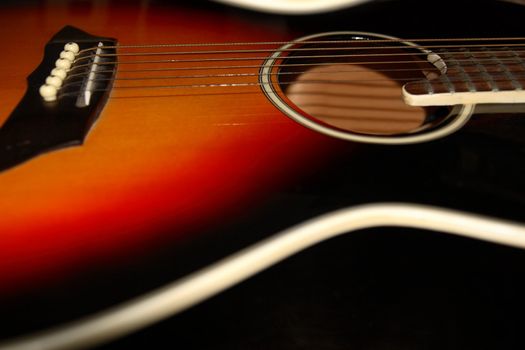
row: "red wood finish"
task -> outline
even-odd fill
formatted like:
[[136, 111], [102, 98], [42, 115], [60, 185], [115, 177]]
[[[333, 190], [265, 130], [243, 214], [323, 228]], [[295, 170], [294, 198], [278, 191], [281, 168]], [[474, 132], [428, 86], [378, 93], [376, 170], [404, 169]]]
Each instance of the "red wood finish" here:
[[[120, 254], [129, 254], [194, 232], [199, 225], [212, 225], [220, 220], [233, 220], [241, 207], [252, 207], [268, 191], [288, 182], [326, 157], [335, 142], [295, 124], [275, 109], [255, 87], [238, 90], [218, 89], [178, 91], [143, 90], [115, 91], [83, 146], [48, 153], [0, 174], [0, 292], [8, 292], [22, 286], [70, 274], [87, 265], [103, 266]], [[100, 1], [93, 5], [71, 2], [50, 2], [37, 7], [5, 7], [0, 12], [0, 35], [3, 39], [0, 74], [5, 79], [1, 87], [0, 123], [6, 119], [25, 91], [25, 77], [40, 63], [45, 42], [64, 25], [71, 24], [92, 34], [117, 37], [122, 44], [149, 43], [249, 41], [286, 40], [291, 37], [276, 23], [256, 23], [216, 12], [174, 6], [156, 7], [149, 5], [133, 6], [120, 2]]]

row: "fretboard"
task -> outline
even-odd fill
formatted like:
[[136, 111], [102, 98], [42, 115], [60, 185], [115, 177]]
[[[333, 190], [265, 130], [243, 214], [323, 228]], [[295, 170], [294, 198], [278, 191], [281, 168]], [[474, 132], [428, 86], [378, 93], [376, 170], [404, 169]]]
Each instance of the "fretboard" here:
[[429, 106], [469, 104], [508, 103], [525, 103], [525, 48], [496, 48], [486, 47], [473, 50], [463, 49], [453, 52], [441, 52], [437, 51], [428, 55], [427, 60], [435, 66], [438, 73], [427, 73], [428, 79], [409, 82], [403, 86], [403, 96], [407, 104], [417, 106]]

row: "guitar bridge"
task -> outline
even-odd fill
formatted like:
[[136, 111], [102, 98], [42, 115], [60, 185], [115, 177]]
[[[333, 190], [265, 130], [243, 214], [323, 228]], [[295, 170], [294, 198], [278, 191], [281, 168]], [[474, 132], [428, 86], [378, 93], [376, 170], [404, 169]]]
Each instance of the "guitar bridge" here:
[[14, 166], [45, 152], [71, 146], [82, 144], [91, 127], [98, 117], [109, 96], [117, 68], [116, 49], [117, 40], [110, 38], [96, 37], [68, 25], [55, 35], [46, 45], [43, 61], [27, 79], [28, 86], [24, 97], [0, 129], [0, 171]]
[[76, 102], [76, 106], [82, 108], [90, 105], [92, 96], [96, 89], [97, 77], [97, 73], [100, 69], [100, 63], [103, 52], [102, 46], [104, 46], [102, 42], [100, 42], [91, 60], [91, 65], [89, 69], [89, 73], [85, 76]]

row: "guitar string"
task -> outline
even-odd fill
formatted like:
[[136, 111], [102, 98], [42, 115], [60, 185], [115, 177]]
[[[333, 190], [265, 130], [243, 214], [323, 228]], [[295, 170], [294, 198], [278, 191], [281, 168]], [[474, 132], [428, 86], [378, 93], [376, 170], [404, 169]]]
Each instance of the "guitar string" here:
[[[256, 65], [235, 65], [213, 66], [201, 66], [179, 67], [173, 67], [129, 69], [118, 69], [118, 72], [125, 73], [152, 72], [175, 71], [215, 70], [232, 69], [242, 69], [261, 68], [260, 64]], [[307, 63], [296, 63], [274, 64], [272, 67], [280, 68], [285, 67], [307, 67], [339, 64], [350, 65], [357, 65], [400, 64], [410, 64], [419, 63], [416, 61], [385, 61], [369, 62], [364, 61], [360, 62], [329, 62]], [[515, 64], [524, 64], [520, 61], [515, 61], [520, 58], [514, 57], [510, 57], [507, 59], [500, 58], [499, 60], [503, 62], [509, 62]], [[484, 66], [499, 65], [489, 58], [490, 59], [476, 59], [477, 62], [489, 62]], [[466, 64], [461, 67], [477, 66], [469, 59], [455, 60], [458, 62], [466, 62]], [[69, 74], [68, 77], [76, 77], [84, 75], [88, 70], [78, 73]], [[114, 70], [97, 70], [98, 73], [112, 73]], [[420, 61], [420, 63], [428, 63], [428, 61]], [[433, 66], [428, 69], [433, 69], [436, 67]], [[74, 66], [70, 71], [71, 73], [74, 69]]]
[[[259, 77], [260, 73], [229, 73], [227, 74], [190, 75], [154, 76], [134, 77], [94, 78], [85, 80], [69, 81], [59, 89], [64, 89], [71, 86], [81, 85], [89, 81], [95, 82], [104, 81], [147, 81], [156, 80], [179, 79], [223, 78], [252, 77]], [[423, 77], [416, 78], [412, 77], [407, 78], [387, 79], [366, 79], [344, 80], [350, 82], [385, 81], [392, 80], [406, 81], [411, 80], [423, 80]], [[315, 72], [312, 74], [321, 75], [326, 75], [346, 73], [353, 73], [364, 72], [357, 70], [338, 70], [329, 72]], [[298, 71], [296, 72], [276, 72], [268, 73], [269, 76], [296, 75], [301, 75], [310, 71]], [[418, 71], [422, 71], [422, 69], [408, 69], [394, 69], [374, 70], [374, 72], [395, 72]], [[497, 78], [496, 74], [506, 75], [502, 78], [508, 79], [507, 71], [503, 70], [491, 71], [491, 78]], [[483, 72], [470, 72], [471, 81], [477, 81], [472, 79], [476, 74], [482, 77]], [[438, 69], [434, 67], [429, 67], [428, 73], [432, 72], [439, 73]], [[448, 74], [450, 81], [466, 81], [463, 79], [454, 79], [452, 75]], [[451, 73], [459, 76], [463, 74], [461, 71]], [[525, 73], [525, 71], [514, 71], [514, 73]], [[232, 84], [241, 83], [245, 82], [233, 82]], [[522, 76], [518, 75], [514, 77], [521, 78]], [[455, 68], [452, 67], [448, 70], [450, 71]], [[203, 84], [194, 84], [198, 86]], [[104, 71], [109, 73], [112, 71]], [[221, 83], [213, 83], [215, 85]], [[485, 80], [477, 80], [480, 81], [487, 81]]]
[[[206, 88], [222, 88], [245, 87], [272, 85], [276, 82], [265, 83], [257, 82], [243, 82], [241, 83], [216, 83], [194, 84], [159, 85], [124, 86], [114, 86], [108, 89], [94, 89], [89, 91], [96, 92], [103, 92], [115, 89], [183, 89]], [[370, 79], [340, 80], [300, 80], [288, 82], [281, 82], [277, 84], [282, 85], [305, 84], [340, 84], [338, 85], [353, 83], [376, 82], [388, 82], [392, 81], [413, 82], [432, 83], [432, 81], [427, 79], [415, 78], [408, 78]], [[60, 93], [59, 97], [74, 96], [80, 96], [82, 89], [77, 90], [79, 91], [65, 92]], [[508, 77], [504, 76], [500, 77], [494, 76], [492, 81], [508, 81]], [[465, 82], [465, 80], [461, 78], [448, 77], [450, 82]], [[469, 81], [473, 83], [480, 82], [487, 82], [482, 76], [479, 77], [482, 79], [472, 79]], [[525, 79], [525, 75], [519, 77]]]
[[[82, 84], [89, 81], [95, 82], [104, 81], [111, 81], [115, 80], [128, 81], [155, 80], [180, 79], [195, 79], [216, 78], [259, 77], [260, 73], [225, 73], [223, 74], [207, 74], [185, 75], [171, 75], [153, 76], [131, 77], [100, 78], [100, 77], [83, 80], [72, 81], [68, 79], [61, 88]], [[304, 74], [310, 72], [307, 70], [301, 70], [303, 71], [281, 72], [273, 72], [266, 74], [272, 76], [282, 76], [287, 75], [291, 76]], [[387, 72], [391, 73], [395, 72], [422, 71], [418, 68], [406, 68], [404, 69], [378, 69], [373, 71], [378, 72]], [[315, 74], [325, 75], [347, 73], [357, 73], [363, 71], [355, 70], [345, 70], [341, 69], [341, 70], [326, 72], [315, 72]], [[438, 68], [434, 67], [429, 67], [428, 71], [432, 71], [439, 72]], [[111, 69], [110, 70], [100, 71], [97, 73], [112, 73]], [[77, 73], [75, 77], [81, 77], [85, 75], [84, 73]]]
[[[520, 62], [515, 62], [516, 58], [514, 57], [507, 59], [501, 58], [498, 62], [494, 62], [494, 58], [483, 59], [479, 59], [472, 63], [472, 59], [456, 60], [457, 61], [463, 61], [469, 63], [462, 67], [471, 66], [476, 67], [477, 63], [484, 61], [489, 61], [489, 64], [484, 66], [494, 66], [499, 67], [501, 61], [510, 61], [515, 64], [522, 63]], [[352, 62], [344, 63], [344, 65], [373, 64], [392, 64], [415, 63], [415, 61], [381, 61], [377, 62]], [[312, 66], [342, 64], [339, 62], [332, 63], [324, 62], [314, 63], [294, 64], [297, 65], [301, 65]], [[161, 76], [157, 77], [152, 77], [147, 80], [163, 79], [178, 79], [174, 76]], [[215, 68], [226, 68], [223, 66], [217, 66], [215, 67], [198, 67], [202, 70], [211, 70]], [[140, 77], [136, 78], [121, 79], [124, 80], [146, 80], [146, 79]], [[197, 67], [179, 67], [181, 71], [190, 68], [197, 69]], [[490, 74], [497, 73], [506, 73], [498, 69], [496, 72], [489, 72]], [[251, 65], [248, 67], [260, 68], [260, 65]], [[524, 71], [520, 70], [518, 71], [510, 71], [517, 74]], [[290, 64], [281, 64], [273, 66], [287, 66]], [[279, 75], [287, 72], [278, 72], [273, 75]], [[95, 78], [94, 81], [99, 81], [104, 78]], [[194, 84], [198, 87], [203, 87], [203, 84]], [[65, 83], [63, 88], [67, 87], [70, 83]], [[428, 68], [428, 70], [437, 68], [433, 66]], [[238, 68], [249, 66], [234, 66]], [[235, 86], [236, 82], [229, 82]], [[76, 76], [82, 76], [83, 73], [80, 73]], [[475, 72], [478, 74], [482, 74], [484, 72]], [[388, 70], [384, 70], [384, 72], [390, 71], [389, 68]], [[418, 70], [424, 71], [424, 69], [415, 69]], [[258, 73], [253, 75], [258, 77]], [[189, 87], [186, 83], [184, 86]], [[209, 74], [209, 76], [213, 76], [213, 74]], [[218, 85], [214, 83], [213, 86]], [[467, 82], [464, 78], [463, 81]], [[226, 67], [232, 67], [231, 65]], [[111, 72], [110, 70], [105, 72]], [[243, 74], [249, 74], [248, 72]]]
[[[194, 93], [194, 89], [191, 93], [164, 94], [146, 95], [144, 91], [140, 94], [128, 95], [130, 94], [122, 95], [112, 95], [107, 98], [114, 99], [139, 98], [171, 97], [194, 96], [226, 96], [233, 95], [231, 96], [261, 94], [260, 90], [256, 89], [248, 89], [240, 90], [228, 89], [228, 91], [214, 91], [211, 89], [207, 89], [206, 92], [199, 91], [198, 93]], [[294, 92], [295, 95], [309, 95], [314, 94], [318, 96], [325, 96], [344, 97], [346, 98], [360, 96], [360, 95], [322, 90], [310, 90], [307, 92]], [[384, 98], [399, 99], [397, 96], [392, 97], [384, 95], [382, 96], [379, 92], [375, 95], [384, 97]], [[280, 92], [266, 92], [271, 95], [280, 95]], [[99, 89], [93, 92], [105, 92], [110, 90]], [[77, 97], [80, 95], [72, 95]], [[170, 91], [168, 88], [166, 91]], [[127, 91], [133, 91], [132, 89]]]
[[[494, 58], [480, 59], [475, 59], [474, 63], [472, 58], [462, 59], [455, 59], [456, 62], [465, 62], [468, 64], [462, 66], [464, 67], [471, 66], [476, 67], [478, 63], [489, 62], [484, 66], [491, 66], [489, 65], [498, 66], [504, 62], [509, 62], [522, 65], [523, 61], [516, 62], [517, 58], [515, 57], [511, 57], [507, 58], [499, 58], [498, 62], [494, 62]], [[260, 65], [238, 65], [236, 66], [213, 66], [205, 67], [207, 66], [197, 67], [179, 67], [178, 71], [185, 70], [201, 70], [224, 69], [229, 68], [233, 69], [246, 68], [260, 68]], [[369, 62], [363, 61], [361, 62], [347, 62], [343, 63], [348, 66], [353, 65], [367, 65], [390, 64], [406, 64], [408, 63], [413, 64], [417, 61], [377, 61]], [[342, 64], [341, 62], [321, 62], [319, 63], [286, 64], [275, 64], [274, 67], [297, 66], [323, 66], [337, 64]], [[516, 72], [520, 72], [523, 70], [513, 71]], [[89, 72], [85, 72], [86, 76]], [[101, 64], [93, 63], [99, 65]]]
[[[240, 83], [215, 83], [193, 84], [160, 85], [155, 85], [147, 86], [149, 85], [137, 86], [115, 86], [111, 89], [98, 89], [90, 90], [98, 92], [107, 91], [114, 89], [171, 89], [198, 88], [241, 87], [246, 87], [257, 86], [272, 85], [271, 83], [251, 82], [242, 82]], [[339, 81], [327, 80], [305, 80], [286, 82], [279, 83], [281, 85], [308, 84], [320, 83], [325, 84], [344, 84], [360, 82], [368, 82], [372, 81], [377, 82], [389, 81], [389, 79], [369, 79], [365, 80], [343, 80]], [[71, 95], [78, 96], [81, 90], [73, 92], [65, 92], [59, 96], [67, 96]], [[392, 79], [390, 80], [404, 81], [407, 79]], [[410, 79], [415, 81], [419, 79], [414, 78]]]
[[[438, 53], [442, 56], [458, 54], [471, 56], [464, 59], [456, 59], [457, 62], [468, 62], [468, 65], [476, 66], [483, 61], [489, 61], [493, 64], [498, 66], [497, 72], [502, 72], [506, 75], [505, 79], [509, 79], [509, 73], [502, 71], [499, 67], [503, 61], [510, 61], [514, 64], [523, 64], [519, 54], [522, 50], [509, 50], [509, 46], [521, 47], [525, 44], [489, 44], [485, 43], [481, 45], [434, 45], [435, 48], [459, 48], [459, 50]], [[236, 50], [191, 51], [149, 52], [104, 54], [94, 54], [78, 58], [76, 62], [96, 57], [171, 55], [171, 56], [192, 54], [196, 55], [209, 54], [274, 52], [293, 51], [345, 50], [354, 49], [380, 49], [421, 48], [421, 46], [400, 47], [386, 46], [379, 47], [369, 46], [352, 47], [303, 48], [276, 50], [272, 49]], [[70, 70], [74, 72], [79, 69], [91, 67], [94, 65], [139, 64], [214, 62], [260, 60], [268, 59], [265, 57], [234, 57], [222, 58], [150, 60], [143, 60], [100, 62], [89, 62], [85, 64], [77, 64]], [[206, 74], [187, 76], [182, 75], [176, 76], [171, 75], [152, 77], [116, 77], [115, 80], [122, 80], [129, 81], [133, 80], [188, 79], [194, 79], [216, 77], [224, 78], [258, 76], [258, 74], [250, 73], [228, 73], [226, 74]], [[432, 51], [411, 53], [401, 52], [391, 53], [332, 55], [302, 55], [282, 57], [288, 59], [349, 58], [356, 57], [383, 57], [429, 55]], [[155, 86], [155, 88], [236, 86], [259, 85], [261, 83], [230, 82], [228, 83], [189, 84]], [[104, 48], [126, 48], [208, 46], [203, 44], [160, 44], [155, 45], [122, 45], [97, 47], [97, 49]], [[418, 41], [478, 41], [503, 40], [512, 41], [520, 40], [524, 38], [476, 38], [466, 39], [422, 39]], [[346, 62], [346, 65], [369, 64], [390, 64], [415, 63], [415, 61], [401, 61], [364, 62]], [[319, 41], [294, 41], [301, 44], [314, 43], [355, 43], [362, 40], [340, 40], [332, 41], [323, 40]], [[363, 40], [366, 44], [383, 42], [392, 43], [405, 43], [408, 39]], [[199, 69], [206, 70], [215, 69], [225, 69], [225, 66], [213, 67], [169, 67], [173, 70]], [[85, 81], [67, 82], [62, 89], [72, 85], [85, 84]], [[260, 65], [239, 65], [231, 67], [237, 67], [241, 69], [251, 67], [259, 69]], [[216, 43], [211, 46], [234, 45], [241, 45], [247, 43]], [[301, 74], [301, 72], [276, 72], [269, 75], [294, 74]], [[87, 81], [105, 81], [114, 79], [97, 77]], [[482, 51], [465, 50], [465, 47], [481, 47]], [[88, 68], [82, 73], [73, 73], [73, 77], [89, 74]], [[325, 62], [309, 64], [313, 66], [332, 64]], [[431, 64], [444, 60], [438, 56]], [[495, 57], [494, 53], [500, 55], [503, 53], [511, 56]], [[483, 53], [483, 57], [474, 57], [479, 53]], [[283, 66], [291, 64], [279, 64], [274, 66]], [[332, 74], [336, 72], [322, 72], [326, 74]], [[493, 54], [488, 58], [484, 58], [488, 54]], [[125, 88], [120, 85], [113, 88]], [[262, 44], [277, 43], [275, 42], [267, 42]], [[153, 86], [142, 86], [149, 89]], [[140, 88], [138, 85], [131, 88]], [[154, 71], [150, 69], [141, 71]], [[307, 63], [297, 65], [309, 65]], [[434, 65], [433, 69], [438, 69]], [[503, 48], [493, 50], [499, 47]], [[90, 50], [81, 50], [85, 52]], [[493, 63], [496, 59], [497, 63]]]
[[[448, 49], [457, 48], [461, 49], [468, 48], [483, 48], [487, 47], [494, 48], [500, 47], [508, 50], [511, 47], [523, 47], [525, 44], [514, 44], [510, 45], [506, 44], [465, 45], [442, 45], [420, 46], [369, 46], [347, 47], [318, 47], [306, 48], [270, 49], [257, 49], [235, 50], [216, 50], [212, 51], [208, 50], [192, 51], [178, 51], [156, 52], [135, 52], [113, 53], [93, 54], [82, 56], [76, 59], [75, 62], [85, 61], [95, 57], [110, 57], [133, 56], [149, 56], [202, 55], [207, 54], [211, 55], [220, 54], [228, 54], [233, 53], [237, 54], [260, 53], [283, 52], [321, 51], [345, 51], [368, 50], [385, 50], [408, 49], [426, 49], [433, 48]], [[504, 52], [506, 51], [498, 50], [494, 52]]]
[[[150, 60], [139, 60], [121, 61], [99, 62], [95, 64], [101, 65], [124, 64], [134, 64], [179, 63], [192, 63], [215, 62], [245, 61], [262, 60], [268, 59], [268, 56], [258, 56], [256, 57], [239, 57], [217, 58], [184, 59], [172, 59]], [[288, 56], [281, 58], [292, 59], [333, 58], [378, 57], [416, 56], [427, 55], [430, 53], [419, 52], [414, 53], [396, 53], [374, 54], [354, 54], [332, 55], [310, 55]], [[444, 55], [455, 53], [464, 54], [482, 53], [487, 54], [492, 53], [488, 51], [480, 51], [476, 52], [472, 51], [463, 52], [460, 51], [456, 52], [452, 52], [438, 53]], [[94, 63], [86, 63], [84, 64], [76, 65], [71, 70], [90, 66]], [[512, 58], [516, 59], [515, 54], [525, 52], [521, 50], [514, 50], [507, 52], [513, 55]], [[503, 51], [498, 51], [496, 52], [500, 53]], [[381, 62], [384, 63], [391, 63], [389, 62]]]
[[144, 48], [156, 48], [179, 47], [218, 47], [223, 46], [276, 45], [299, 44], [343, 44], [360, 42], [373, 43], [395, 43], [418, 42], [458, 42], [462, 41], [466, 42], [489, 41], [524, 41], [525, 37], [508, 37], [492, 38], [488, 37], [484, 38], [425, 38], [403, 39], [367, 39], [361, 36], [355, 35], [355, 39], [351, 40], [314, 40], [300, 41], [296, 40], [288, 41], [245, 42], [219, 42], [197, 43], [175, 43], [153, 44], [119, 45], [111, 45], [95, 46], [81, 50], [79, 54], [100, 49]]
[[[181, 67], [171, 67], [131, 69], [118, 69], [118, 73], [133, 73], [186, 71], [205, 70], [203, 71], [230, 69], [243, 69], [260, 68], [262, 65], [226, 65], [224, 66], [203, 66]], [[339, 62], [300, 63], [294, 64], [274, 64], [273, 67], [294, 67], [317, 66], [340, 64], [348, 65], [371, 64], [399, 64], [416, 63], [416, 61], [394, 61], [386, 62], [347, 62], [343, 63]], [[411, 71], [409, 70], [419, 71], [424, 70], [420, 68], [414, 69], [410, 69], [374, 69], [374, 71], [380, 72]], [[486, 67], [495, 66], [499, 66], [499, 63], [493, 62], [494, 60], [489, 58], [484, 60], [475, 60], [478, 62], [482, 62], [491, 61], [483, 65]], [[520, 61], [516, 62], [517, 58], [508, 57], [510, 59], [498, 59], [503, 62], [510, 62], [513, 64], [520, 65], [524, 63]], [[80, 77], [85, 76], [88, 71], [86, 68], [85, 70], [79, 73], [68, 74], [68, 78]], [[471, 59], [464, 59], [465, 64], [460, 67], [474, 67], [477, 65], [471, 62]], [[113, 70], [97, 70], [97, 73], [113, 73]], [[250, 73], [226, 73], [222, 75], [241, 75], [248, 74]], [[200, 76], [204, 77], [212, 77], [216, 75], [209, 74]], [[438, 69], [434, 66], [429, 66], [427, 70]], [[288, 72], [278, 72], [277, 75], [282, 74], [288, 74]], [[192, 76], [180, 76], [183, 77], [194, 77]], [[158, 78], [162, 78], [164, 76], [158, 76]], [[448, 67], [451, 69], [455, 67]], [[358, 72], [357, 70], [353, 72]], [[223, 76], [219, 74], [218, 76]]]

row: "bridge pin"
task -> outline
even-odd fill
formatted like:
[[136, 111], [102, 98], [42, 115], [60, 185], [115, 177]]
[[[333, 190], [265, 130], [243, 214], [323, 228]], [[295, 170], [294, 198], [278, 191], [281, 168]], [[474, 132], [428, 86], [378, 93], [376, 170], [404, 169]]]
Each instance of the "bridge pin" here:
[[72, 62], [75, 58], [75, 54], [71, 51], [65, 51], [65, 50], [60, 53], [60, 58], [65, 59], [66, 59]]
[[42, 97], [45, 101], [55, 101], [57, 97], [57, 88], [51, 85], [47, 84], [40, 86], [39, 92]]
[[61, 68], [53, 68], [51, 71], [50, 75], [53, 76], [55, 76], [63, 80], [66, 78], [67, 74], [66, 70]]
[[67, 71], [71, 66], [72, 62], [68, 60], [63, 58], [59, 58], [56, 62], [56, 67], [62, 69], [63, 69]]
[[45, 81], [47, 85], [49, 85], [53, 86], [58, 89], [62, 86], [63, 80], [56, 76], [48, 76]]
[[78, 44], [74, 42], [69, 42], [64, 46], [64, 50], [67, 51], [71, 52], [76, 55], [80, 50], [80, 49]]

